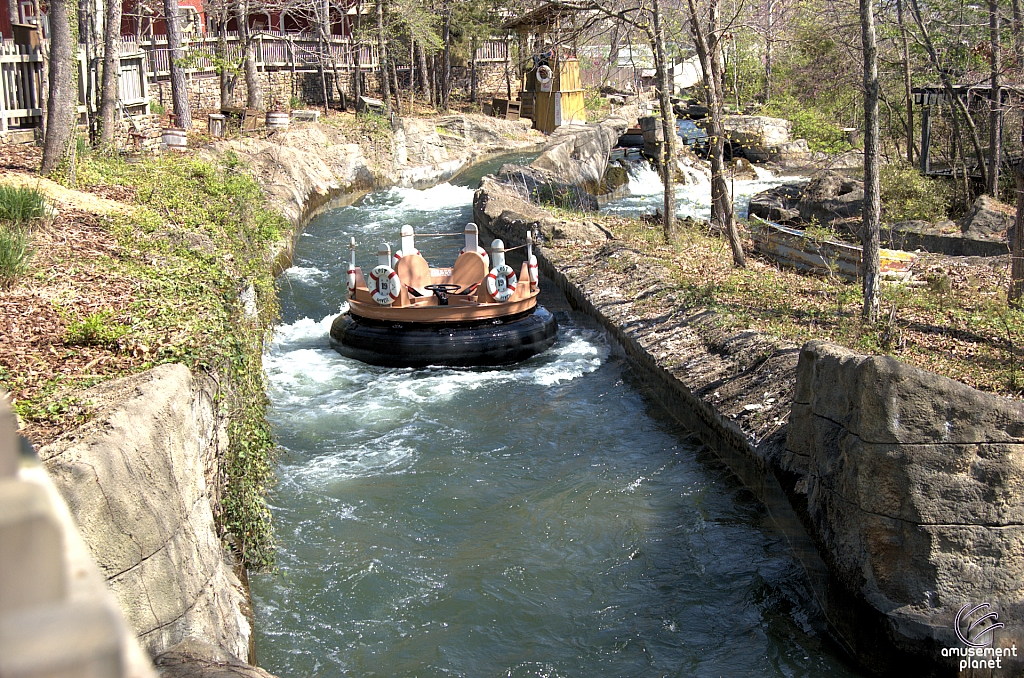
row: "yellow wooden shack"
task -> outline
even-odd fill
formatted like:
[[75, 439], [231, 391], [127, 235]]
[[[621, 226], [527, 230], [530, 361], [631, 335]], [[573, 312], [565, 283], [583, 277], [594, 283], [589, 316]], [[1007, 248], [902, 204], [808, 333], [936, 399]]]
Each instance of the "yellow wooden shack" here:
[[524, 103], [533, 102], [531, 119], [535, 128], [549, 134], [557, 127], [568, 124], [586, 124], [586, 116], [584, 97], [584, 91], [581, 84], [579, 62], [575, 57], [562, 57], [547, 66], [543, 65], [527, 70], [524, 74], [520, 98]]
[[[562, 125], [587, 122], [579, 63], [571, 46], [572, 42], [563, 34], [563, 22], [570, 21], [578, 11], [552, 3], [545, 3], [536, 9], [506, 23], [504, 27], [518, 32], [525, 51], [520, 53], [531, 55], [524, 59], [519, 97], [521, 104], [520, 116], [532, 119], [535, 128], [547, 133]], [[566, 35], [572, 35], [571, 29]]]

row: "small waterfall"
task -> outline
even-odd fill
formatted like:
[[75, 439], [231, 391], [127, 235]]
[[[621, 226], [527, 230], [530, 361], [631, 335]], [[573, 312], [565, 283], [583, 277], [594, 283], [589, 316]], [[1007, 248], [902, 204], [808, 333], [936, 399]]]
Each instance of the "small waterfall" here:
[[758, 181], [772, 181], [777, 177], [768, 169], [751, 164], [751, 169], [756, 176]]

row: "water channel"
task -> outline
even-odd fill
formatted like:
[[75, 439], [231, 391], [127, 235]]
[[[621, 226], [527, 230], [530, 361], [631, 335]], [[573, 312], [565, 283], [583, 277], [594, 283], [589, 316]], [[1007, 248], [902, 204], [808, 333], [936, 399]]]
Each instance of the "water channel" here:
[[[560, 319], [559, 343], [548, 352], [512, 368], [396, 370], [372, 367], [341, 357], [328, 347], [327, 329], [344, 298], [348, 239], [357, 238], [360, 265], [368, 266], [382, 238], [396, 245], [399, 228], [408, 222], [421, 232], [459, 232], [472, 217], [472, 189], [483, 169], [458, 181], [421, 191], [398, 189], [370, 194], [358, 205], [337, 209], [311, 222], [297, 244], [295, 265], [280, 278], [282, 321], [265, 361], [270, 383], [271, 418], [283, 450], [271, 501], [279, 542], [277, 572], [252, 576], [258, 662], [277, 676], [856, 676], [827, 638], [801, 569], [759, 502], [704, 448], [653, 404], [622, 354], [588, 318], [572, 311], [549, 282], [544, 302]], [[452, 262], [460, 240], [436, 237], [416, 243], [430, 262]]]

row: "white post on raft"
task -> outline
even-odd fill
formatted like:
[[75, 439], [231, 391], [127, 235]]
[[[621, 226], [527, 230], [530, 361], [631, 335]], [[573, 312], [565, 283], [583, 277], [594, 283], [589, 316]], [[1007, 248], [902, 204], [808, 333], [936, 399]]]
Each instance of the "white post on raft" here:
[[350, 296], [353, 298], [356, 290], [355, 255], [356, 246], [354, 237], [352, 237], [350, 241], [350, 260], [347, 275], [347, 284]]
[[490, 252], [493, 260], [493, 268], [499, 268], [505, 265], [505, 250], [503, 241], [499, 239], [495, 239], [491, 244]]
[[478, 227], [473, 223], [468, 223], [465, 228], [464, 232], [465, 238], [465, 252], [477, 252], [479, 247], [478, 232]]
[[533, 254], [532, 250], [533, 240], [532, 235], [529, 231], [526, 233], [527, 249], [527, 262], [531, 262]]
[[390, 246], [386, 243], [381, 243], [378, 250], [378, 265], [391, 267], [391, 253]]
[[404, 256], [407, 256], [417, 252], [415, 245], [415, 236], [413, 227], [410, 225], [404, 225], [401, 229], [401, 250]]

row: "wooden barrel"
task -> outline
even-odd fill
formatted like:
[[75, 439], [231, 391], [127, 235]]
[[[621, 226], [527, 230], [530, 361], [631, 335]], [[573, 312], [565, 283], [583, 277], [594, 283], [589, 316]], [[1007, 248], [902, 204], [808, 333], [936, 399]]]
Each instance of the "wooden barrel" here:
[[281, 130], [289, 128], [290, 121], [289, 114], [285, 112], [275, 111], [268, 111], [266, 115], [266, 125], [268, 129], [275, 130]]
[[184, 151], [187, 146], [187, 134], [185, 130], [176, 128], [162, 128], [161, 139], [163, 146], [169, 150]]

